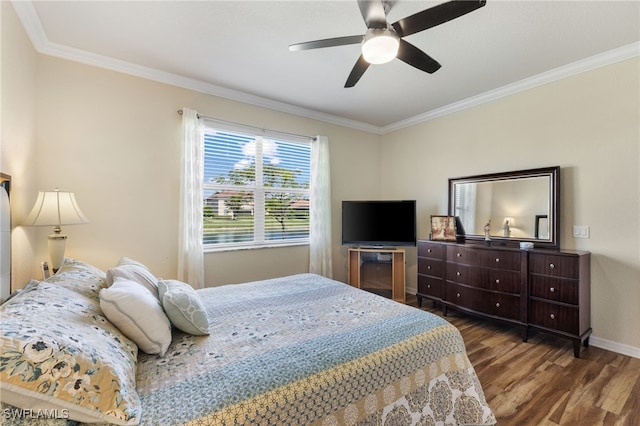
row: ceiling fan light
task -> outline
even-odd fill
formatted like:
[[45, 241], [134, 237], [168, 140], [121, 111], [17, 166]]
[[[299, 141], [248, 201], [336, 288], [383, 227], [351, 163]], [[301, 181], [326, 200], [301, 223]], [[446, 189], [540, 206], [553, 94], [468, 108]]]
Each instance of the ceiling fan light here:
[[365, 60], [371, 64], [383, 64], [389, 62], [395, 58], [397, 54], [399, 46], [399, 38], [394, 32], [387, 29], [380, 29], [378, 30], [372, 30], [368, 33], [362, 46], [362, 54]]

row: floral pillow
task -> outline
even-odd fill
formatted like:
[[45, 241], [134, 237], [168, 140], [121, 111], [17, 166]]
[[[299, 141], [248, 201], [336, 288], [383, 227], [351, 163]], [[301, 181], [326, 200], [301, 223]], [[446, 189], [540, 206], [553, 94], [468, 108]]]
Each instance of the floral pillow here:
[[84, 262], [70, 258], [65, 258], [63, 264], [56, 273], [44, 281], [54, 283], [60, 286], [68, 289], [93, 299], [98, 299], [100, 290], [107, 287], [106, 274], [101, 270]]
[[83, 285], [78, 281], [64, 281], [32, 283], [23, 291], [0, 307], [0, 379], [2, 383], [1, 401], [19, 408], [67, 413], [70, 419], [87, 423], [105, 422], [122, 425], [135, 425], [139, 423], [140, 413], [140, 400], [136, 390], [135, 376], [138, 348], [104, 317], [91, 288], [92, 284], [77, 291]]

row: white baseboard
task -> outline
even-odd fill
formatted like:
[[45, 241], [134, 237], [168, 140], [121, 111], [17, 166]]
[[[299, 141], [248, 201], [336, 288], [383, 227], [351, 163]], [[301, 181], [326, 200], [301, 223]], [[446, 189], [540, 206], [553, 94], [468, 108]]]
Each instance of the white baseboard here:
[[[619, 354], [636, 358], [640, 359], [640, 348], [612, 341], [605, 339], [592, 335], [589, 340], [590, 345], [598, 348], [608, 350]], [[417, 290], [416, 288], [410, 288], [406, 288], [406, 292], [410, 294], [416, 294]]]
[[592, 346], [618, 353], [624, 355], [640, 359], [640, 348], [620, 343], [597, 337], [592, 335], [589, 340], [590, 347]]

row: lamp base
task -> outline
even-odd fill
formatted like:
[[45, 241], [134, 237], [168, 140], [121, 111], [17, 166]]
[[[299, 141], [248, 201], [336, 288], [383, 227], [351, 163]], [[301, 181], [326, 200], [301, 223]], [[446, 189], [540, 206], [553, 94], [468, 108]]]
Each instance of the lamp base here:
[[50, 259], [51, 263], [50, 265], [54, 274], [60, 268], [64, 260], [64, 255], [67, 237], [66, 235], [56, 233], [48, 236], [48, 246]]

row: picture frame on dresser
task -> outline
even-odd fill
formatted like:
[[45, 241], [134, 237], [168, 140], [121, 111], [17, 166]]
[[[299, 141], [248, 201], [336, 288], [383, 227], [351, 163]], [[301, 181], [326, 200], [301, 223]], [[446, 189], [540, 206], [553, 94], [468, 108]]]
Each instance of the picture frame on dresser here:
[[456, 229], [456, 217], [452, 216], [442, 215], [431, 215], [430, 219], [431, 227], [431, 240], [436, 241], [456, 241], [457, 230]]

